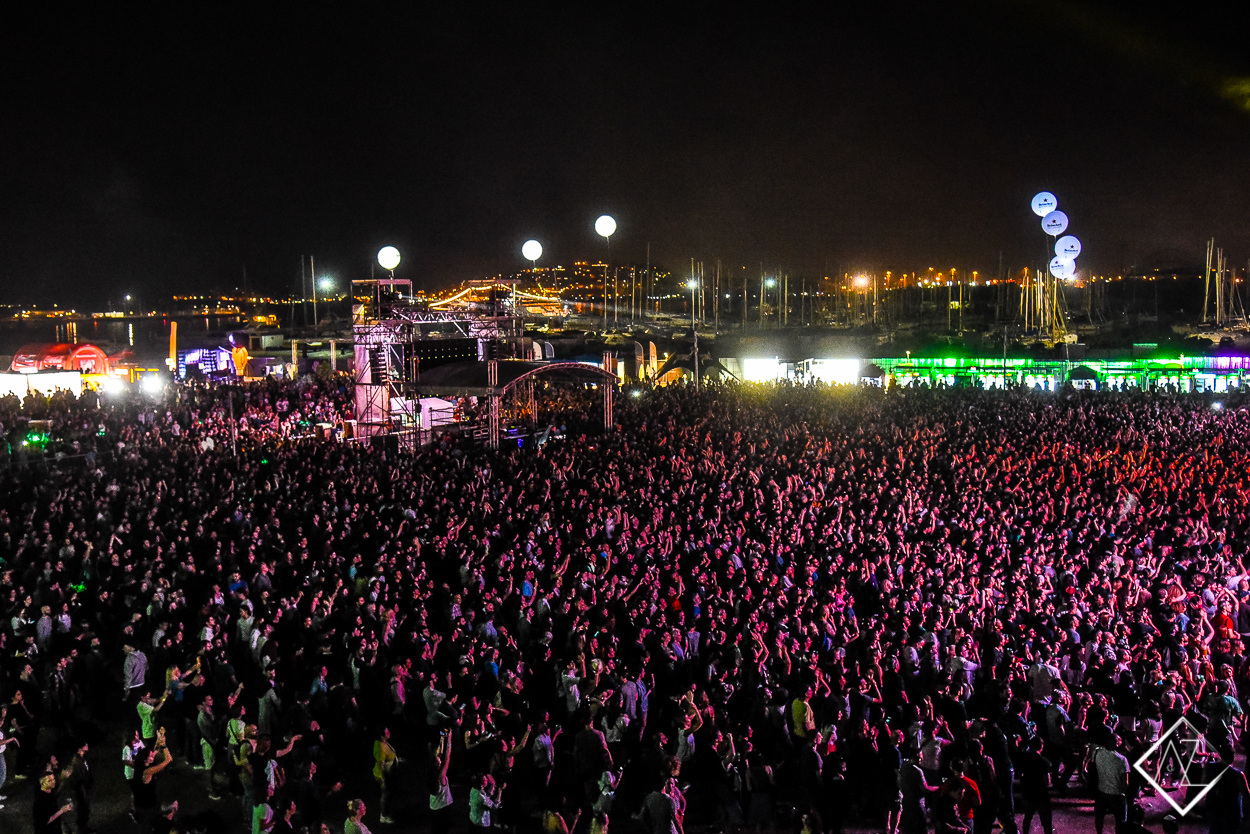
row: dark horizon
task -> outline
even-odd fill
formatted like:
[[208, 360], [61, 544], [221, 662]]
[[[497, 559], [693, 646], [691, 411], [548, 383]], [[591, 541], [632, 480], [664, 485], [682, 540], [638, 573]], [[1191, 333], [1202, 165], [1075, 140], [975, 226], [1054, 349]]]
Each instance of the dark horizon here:
[[1040, 189], [1055, 193], [1084, 244], [1080, 269], [1102, 275], [1164, 262], [1201, 264], [1204, 242], [1213, 236], [1239, 270], [1250, 255], [1250, 153], [1250, 69], [1232, 28], [1212, 9], [1150, 13], [1122, 3], [1056, 3], [1044, 12], [1022, 3], [961, 2], [951, 6], [854, 10], [830, 24], [779, 9], [749, 17], [678, 11], [556, 12], [497, 5], [475, 10], [261, 13], [232, 17], [122, 17], [57, 22], [31, 17], [10, 27], [3, 247], [0, 251], [0, 302], [90, 304], [128, 293], [150, 297], [237, 287], [245, 267], [253, 290], [283, 295], [298, 287], [302, 254], [342, 281], [367, 277], [378, 247], [393, 243], [405, 256], [398, 273], [424, 290], [526, 268], [519, 246], [533, 236], [544, 244], [543, 266], [607, 256], [592, 223], [601, 212], [616, 216], [613, 262], [654, 262], [680, 273], [689, 259], [814, 277], [857, 270], [998, 269], [1040, 264], [1047, 243], [1027, 202]]

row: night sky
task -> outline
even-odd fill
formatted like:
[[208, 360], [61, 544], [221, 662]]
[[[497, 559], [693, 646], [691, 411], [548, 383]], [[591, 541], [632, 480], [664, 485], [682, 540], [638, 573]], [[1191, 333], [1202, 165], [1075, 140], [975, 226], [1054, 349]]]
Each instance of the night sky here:
[[591, 225], [600, 212], [614, 213], [613, 260], [643, 262], [650, 242], [653, 262], [684, 270], [690, 259], [810, 276], [862, 269], [996, 269], [1040, 261], [1046, 243], [1027, 202], [1038, 189], [1054, 191], [1086, 248], [1079, 267], [1104, 273], [1167, 262], [1201, 263], [1205, 240], [1214, 235], [1239, 267], [1250, 257], [1250, 56], [1239, 25], [1190, 3], [1144, 18], [1136, 3], [952, 3], [815, 12], [762, 3], [748, 15], [721, 5], [670, 10], [626, 4], [530, 9], [523, 4], [409, 4], [384, 11], [355, 4], [215, 13], [208, 4], [125, 14], [113, 3], [96, 20], [45, 11], [5, 22], [0, 235], [0, 301], [93, 305], [132, 292], [156, 302], [174, 292], [233, 289], [246, 271], [253, 289], [282, 294], [296, 288], [303, 253], [339, 279], [367, 277], [375, 250], [389, 242], [405, 255], [399, 274], [429, 289], [524, 267], [519, 245], [531, 236], [544, 242], [544, 266], [606, 254]]

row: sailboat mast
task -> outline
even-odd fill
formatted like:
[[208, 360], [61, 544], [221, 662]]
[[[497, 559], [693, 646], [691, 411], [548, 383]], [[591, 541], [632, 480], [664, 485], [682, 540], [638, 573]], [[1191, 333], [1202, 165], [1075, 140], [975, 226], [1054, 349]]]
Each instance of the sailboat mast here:
[[1204, 271], [1204, 299], [1202, 323], [1205, 324], [1208, 322], [1208, 317], [1211, 277], [1213, 238], [1208, 243], [1206, 254], [1206, 259]]
[[[652, 291], [651, 278], [650, 255], [650, 244], [648, 241], [646, 252], [646, 274], [643, 286], [645, 303], [649, 304]], [[644, 311], [643, 319], [646, 320], [647, 315]]]
[[721, 283], [721, 261], [718, 257], [714, 285], [715, 299], [715, 332], [719, 333], [719, 316], [722, 294], [720, 285]]

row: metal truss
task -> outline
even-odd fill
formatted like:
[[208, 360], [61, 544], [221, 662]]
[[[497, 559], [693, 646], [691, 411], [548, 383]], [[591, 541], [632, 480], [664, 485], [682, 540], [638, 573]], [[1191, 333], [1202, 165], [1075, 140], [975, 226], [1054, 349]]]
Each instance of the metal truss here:
[[[386, 435], [398, 435], [401, 449], [414, 451], [419, 437], [419, 398], [415, 390], [420, 370], [415, 345], [440, 337], [427, 335], [431, 329], [452, 330], [458, 337], [478, 339], [480, 358], [500, 353], [486, 350], [487, 344], [518, 336], [522, 331], [519, 317], [463, 310], [436, 310], [412, 301], [410, 282], [383, 280], [357, 283], [361, 286], [353, 292], [359, 300], [370, 295], [368, 302], [357, 305], [353, 313], [355, 353], [356, 409], [359, 437], [364, 438]], [[497, 433], [499, 404], [494, 402], [492, 412]]]

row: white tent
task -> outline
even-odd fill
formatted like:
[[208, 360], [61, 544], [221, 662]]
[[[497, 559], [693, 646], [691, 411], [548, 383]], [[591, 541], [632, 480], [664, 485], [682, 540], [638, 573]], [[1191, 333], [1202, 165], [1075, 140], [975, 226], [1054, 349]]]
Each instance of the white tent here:
[[32, 391], [48, 396], [62, 390], [67, 390], [80, 397], [82, 391], [82, 374], [78, 371], [65, 371], [53, 370], [27, 374], [6, 372], [0, 374], [0, 396], [12, 394], [20, 399], [26, 397]]

